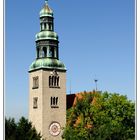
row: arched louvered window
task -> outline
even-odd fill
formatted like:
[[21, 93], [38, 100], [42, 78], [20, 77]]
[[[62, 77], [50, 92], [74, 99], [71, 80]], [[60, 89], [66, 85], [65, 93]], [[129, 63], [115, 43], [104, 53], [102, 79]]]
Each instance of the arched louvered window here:
[[52, 74], [49, 76], [49, 87], [52, 88], [60, 88], [59, 81], [60, 81], [59, 78], [58, 74], [56, 72]]

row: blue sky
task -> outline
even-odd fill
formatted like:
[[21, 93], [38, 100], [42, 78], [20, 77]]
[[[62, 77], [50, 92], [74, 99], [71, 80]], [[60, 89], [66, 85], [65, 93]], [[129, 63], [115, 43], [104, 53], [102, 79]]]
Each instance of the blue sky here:
[[[95, 89], [94, 78], [98, 79], [98, 90], [104, 91], [115, 92], [128, 96], [129, 99], [135, 100], [135, 78], [134, 80], [135, 72], [135, 31], [134, 33], [135, 27], [135, 5], [134, 0], [85, 0], [87, 1], [73, 0], [69, 1], [63, 0], [50, 0], [49, 3], [54, 12], [54, 27], [59, 36], [59, 52], [60, 60], [64, 62], [67, 68], [67, 94], [70, 94], [70, 84], [71, 86], [71, 92], [75, 93], [86, 90], [89, 91]], [[30, 65], [36, 56], [35, 47], [35, 34], [40, 31], [39, 18], [39, 12], [44, 4], [44, 0], [26, 0], [22, 1], [14, 0], [6, 0], [5, 3], [6, 7], [5, 12], [5, 22], [6, 20], [5, 29], [5, 69], [5, 115], [17, 118], [21, 116], [28, 117], [28, 70]]]

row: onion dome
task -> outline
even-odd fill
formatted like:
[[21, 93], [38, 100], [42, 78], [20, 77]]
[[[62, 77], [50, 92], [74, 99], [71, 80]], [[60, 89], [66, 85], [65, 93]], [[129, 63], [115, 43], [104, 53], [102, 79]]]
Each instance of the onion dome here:
[[40, 17], [49, 16], [53, 17], [53, 11], [49, 6], [47, 2], [45, 2], [45, 4], [43, 8], [41, 9], [40, 13]]
[[44, 58], [40, 59], [37, 59], [31, 63], [33, 64], [30, 65], [30, 67], [29, 71], [37, 70], [38, 69], [42, 68], [49, 69], [53, 69], [66, 70], [65, 66], [60, 60], [49, 58]]

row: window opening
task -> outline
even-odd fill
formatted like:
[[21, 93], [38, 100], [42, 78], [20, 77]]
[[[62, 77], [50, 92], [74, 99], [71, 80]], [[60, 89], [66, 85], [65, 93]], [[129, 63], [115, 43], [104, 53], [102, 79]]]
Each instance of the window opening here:
[[36, 108], [38, 108], [38, 97], [34, 97], [33, 100], [33, 106], [34, 110]]
[[52, 88], [59, 88], [59, 76], [49, 76], [49, 87]]
[[49, 53], [50, 57], [54, 58], [54, 49], [55, 48], [51, 47]]
[[46, 31], [46, 23], [44, 23], [44, 28]]
[[39, 86], [39, 77], [37, 76], [35, 77], [33, 77], [33, 89], [40, 87]]
[[49, 30], [52, 30], [52, 24], [50, 23], [47, 25], [49, 26]]
[[59, 85], [59, 80], [60, 82], [59, 77], [59, 76], [56, 70], [55, 69], [52, 73], [51, 71], [51, 75], [49, 77], [49, 87], [52, 88], [60, 88]]
[[49, 26], [47, 22], [46, 29], [49, 30]]
[[43, 47], [43, 57], [46, 57], [47, 55], [47, 51], [46, 47]]
[[42, 22], [41, 25], [41, 32], [43, 30], [42, 27]]
[[37, 58], [39, 58], [39, 48], [37, 48]]
[[58, 108], [58, 97], [51, 97], [50, 101], [51, 99], [50, 103], [51, 101], [50, 105], [51, 103], [51, 108]]

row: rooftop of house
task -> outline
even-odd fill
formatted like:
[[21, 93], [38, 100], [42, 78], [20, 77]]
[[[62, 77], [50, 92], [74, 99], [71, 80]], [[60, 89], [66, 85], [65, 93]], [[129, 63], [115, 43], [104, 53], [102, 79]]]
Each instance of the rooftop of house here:
[[[82, 92], [78, 93], [72, 94], [67, 94], [66, 98], [67, 108], [67, 109], [71, 108], [71, 107], [76, 105], [76, 101], [77, 99], [81, 99], [82, 98], [82, 94], [87, 94], [90, 92]], [[95, 91], [92, 92], [95, 93]]]

